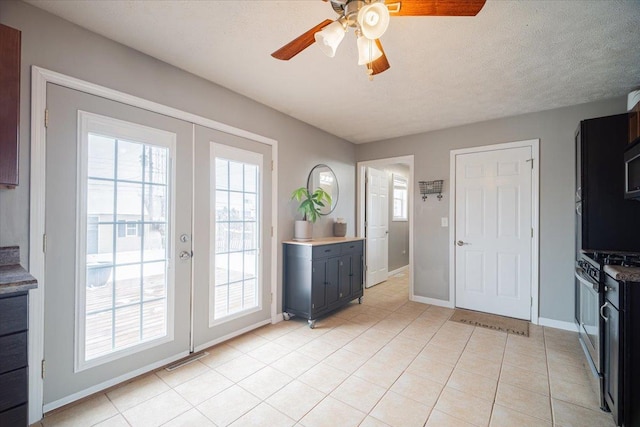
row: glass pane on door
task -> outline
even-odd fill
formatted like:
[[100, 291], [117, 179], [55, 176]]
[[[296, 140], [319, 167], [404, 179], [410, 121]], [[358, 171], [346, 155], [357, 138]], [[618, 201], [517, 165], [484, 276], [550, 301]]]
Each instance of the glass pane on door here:
[[170, 157], [169, 148], [89, 132], [86, 138], [87, 166], [81, 184], [87, 190], [81, 204], [87, 208], [80, 232], [86, 236], [85, 253], [84, 280], [78, 285], [84, 287], [81, 313], [85, 318], [80, 320], [83, 339], [79, 353], [82, 362], [88, 362], [115, 352], [167, 336], [168, 317], [167, 302], [169, 288], [168, 261], [169, 204], [168, 191], [170, 182], [168, 162]]
[[213, 320], [218, 321], [233, 315], [258, 308], [260, 307], [259, 276], [259, 263], [260, 209], [258, 192], [260, 172], [258, 164], [237, 159], [216, 157], [212, 179], [216, 182], [212, 194], [215, 210], [212, 214], [215, 220], [215, 225], [212, 229], [215, 253], [215, 259], [213, 265], [214, 271], [211, 275], [213, 282]]

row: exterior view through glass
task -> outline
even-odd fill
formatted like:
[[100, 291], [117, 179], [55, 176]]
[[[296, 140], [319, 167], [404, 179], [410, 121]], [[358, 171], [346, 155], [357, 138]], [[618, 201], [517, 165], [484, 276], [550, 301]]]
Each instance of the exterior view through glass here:
[[169, 148], [118, 139], [90, 133], [88, 139], [88, 154], [86, 208], [86, 278], [85, 307], [85, 361], [167, 335], [167, 279], [169, 224]]
[[214, 300], [213, 314], [215, 320], [258, 307], [259, 303], [259, 222], [259, 165], [215, 157], [215, 249]]

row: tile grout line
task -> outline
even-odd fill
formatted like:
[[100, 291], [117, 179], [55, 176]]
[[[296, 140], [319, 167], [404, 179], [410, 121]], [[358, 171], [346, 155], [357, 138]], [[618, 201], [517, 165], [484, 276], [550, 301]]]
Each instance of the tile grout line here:
[[[428, 421], [436, 406], [443, 392], [450, 377], [455, 369], [455, 366], [457, 366], [458, 361], [464, 351], [468, 342], [471, 336], [471, 334], [465, 343], [465, 346], [460, 354], [456, 360], [456, 362], [453, 367], [451, 372], [447, 378], [447, 381], [444, 383], [442, 388], [438, 394], [438, 396], [427, 417], [425, 421], [425, 426]], [[451, 317], [453, 313], [442, 322], [436, 331], [429, 339], [422, 348], [420, 352], [413, 358], [411, 363], [407, 366], [409, 366], [416, 360], [420, 354], [433, 338], [442, 328]], [[392, 385], [388, 388], [383, 397], [390, 391], [393, 386], [397, 381], [397, 378]], [[433, 305], [429, 305], [429, 308], [434, 307]], [[404, 373], [406, 372], [406, 368], [403, 372]], [[415, 401], [414, 399], [408, 398], [410, 399]], [[383, 398], [381, 397], [380, 401]], [[417, 402], [420, 403], [422, 402]]]
[[551, 376], [550, 369], [546, 336], [546, 329], [543, 325], [542, 330], [542, 334], [545, 353], [545, 360], [547, 368], [546, 371], [548, 383], [549, 401], [550, 408], [551, 412], [551, 421], [553, 427], [557, 425], [555, 409], [553, 403], [553, 399], [551, 387]]
[[500, 380], [502, 376], [504, 366], [505, 354], [506, 354], [509, 337], [509, 333], [507, 331], [506, 335], [504, 348], [502, 352], [502, 356], [500, 360], [500, 370], [497, 381], [496, 386], [496, 390], [493, 399], [489, 421], [489, 426], [493, 418], [495, 408], [497, 399], [498, 389], [500, 385]]
[[[353, 372], [348, 375], [345, 379], [328, 393], [327, 393], [323, 399], [322, 399], [301, 417], [300, 419], [302, 419], [323, 401], [328, 397], [330, 397], [331, 393], [337, 389], [341, 385], [349, 378], [355, 374], [359, 368]], [[378, 419], [371, 415], [370, 416], [371, 412], [388, 393], [395, 382], [395, 380], [387, 389], [383, 394], [376, 402], [370, 410], [366, 413], [364, 419], [358, 424], [361, 424], [369, 416], [374, 417], [372, 418]], [[392, 311], [389, 315], [379, 320], [375, 323], [353, 338], [350, 342], [354, 340], [359, 337], [367, 331], [372, 329], [376, 324], [385, 319], [392, 314], [397, 311]], [[396, 333], [396, 335], [383, 346], [370, 356], [368, 357], [367, 361], [370, 360], [379, 352], [390, 342], [402, 332], [408, 325], [406, 326]], [[342, 403], [347, 405], [358, 411], [363, 412], [349, 404], [338, 399], [335, 399]], [[420, 315], [413, 319], [414, 320], [434, 306], [429, 305]], [[432, 339], [430, 338], [425, 344], [420, 351], [426, 347], [427, 343]], [[355, 376], [359, 379], [366, 382], [371, 382], [362, 378]], [[341, 349], [345, 347], [347, 344], [339, 348]], [[417, 354], [412, 361], [417, 358]], [[359, 367], [364, 366], [365, 362]], [[350, 321], [348, 318], [344, 320]], [[362, 356], [361, 354], [357, 356]], [[380, 385], [371, 383], [375, 385]], [[403, 373], [405, 372], [403, 369]], [[347, 351], [349, 350], [344, 350]], [[353, 353], [356, 354], [358, 353]]]

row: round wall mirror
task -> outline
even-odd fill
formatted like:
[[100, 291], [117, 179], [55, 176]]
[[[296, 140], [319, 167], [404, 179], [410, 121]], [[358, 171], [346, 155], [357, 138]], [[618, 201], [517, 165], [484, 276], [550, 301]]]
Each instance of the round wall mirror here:
[[310, 192], [316, 191], [315, 190], [320, 187], [330, 195], [332, 200], [331, 206], [325, 206], [320, 211], [320, 215], [329, 215], [334, 209], [337, 204], [339, 195], [339, 190], [337, 178], [335, 174], [330, 167], [324, 164], [317, 164], [311, 171], [308, 177], [307, 188]]

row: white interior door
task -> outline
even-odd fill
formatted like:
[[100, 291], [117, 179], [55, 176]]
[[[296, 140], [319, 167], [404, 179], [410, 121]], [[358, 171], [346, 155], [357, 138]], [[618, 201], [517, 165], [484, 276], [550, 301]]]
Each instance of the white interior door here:
[[367, 176], [366, 195], [366, 225], [365, 229], [366, 237], [366, 262], [367, 266], [366, 283], [366, 288], [387, 280], [388, 276], [388, 236], [389, 186], [387, 172], [368, 167], [366, 172]]
[[207, 347], [225, 338], [270, 322], [271, 318], [271, 216], [272, 161], [271, 146], [202, 127], [196, 125], [195, 136], [195, 154], [194, 273], [193, 335], [195, 350]]
[[49, 410], [109, 385], [186, 355], [189, 351], [191, 263], [189, 257], [191, 243], [180, 241], [181, 234], [190, 234], [192, 197], [192, 124], [52, 84], [47, 84], [48, 126], [47, 130], [46, 185], [45, 321], [44, 350], [47, 369], [44, 381], [44, 410]]
[[532, 184], [531, 147], [515, 148], [457, 155], [455, 160], [456, 174], [455, 274], [456, 306], [469, 309], [529, 320], [531, 316], [532, 198]]

